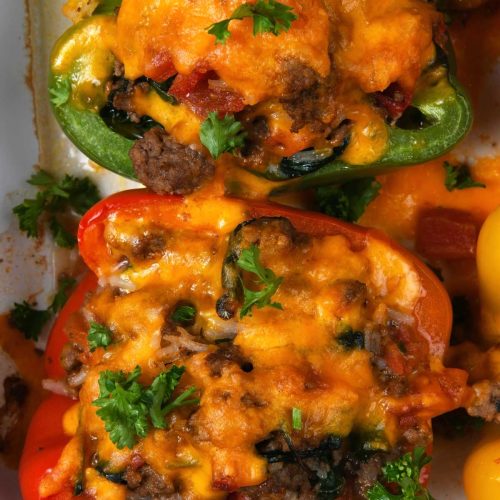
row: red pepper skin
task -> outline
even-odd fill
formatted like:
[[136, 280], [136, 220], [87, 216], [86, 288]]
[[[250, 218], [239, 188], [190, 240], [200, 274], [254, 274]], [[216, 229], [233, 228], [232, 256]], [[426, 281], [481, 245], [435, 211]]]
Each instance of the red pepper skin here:
[[[314, 236], [336, 235], [341, 234], [349, 240], [353, 249], [361, 249], [375, 239], [394, 249], [411, 262], [420, 278], [423, 292], [414, 312], [418, 333], [428, 340], [431, 355], [441, 357], [448, 343], [451, 326], [451, 307], [448, 295], [433, 273], [415, 257], [378, 231], [346, 223], [321, 214], [299, 210], [265, 202], [238, 202], [245, 206], [249, 218], [265, 216], [282, 216], [288, 218], [298, 231]], [[96, 204], [81, 220], [78, 235], [81, 256], [93, 273], [85, 278], [68, 301], [52, 331], [47, 350], [46, 370], [49, 376], [55, 378], [62, 376], [64, 372], [59, 362], [61, 350], [68, 338], [64, 328], [69, 317], [83, 304], [86, 294], [97, 286], [96, 277], [106, 273], [113, 264], [107, 252], [104, 236], [105, 224], [108, 216], [116, 212], [158, 217], [167, 222], [174, 219], [184, 201], [183, 197], [158, 195], [142, 189], [123, 192], [111, 196]], [[20, 481], [24, 500], [39, 500], [38, 489], [40, 481], [44, 474], [55, 465], [67, 440], [62, 428], [62, 419], [65, 412], [75, 401], [59, 396], [51, 396], [42, 405], [35, 415], [28, 434], [20, 468]], [[58, 500], [73, 498], [72, 492], [68, 490], [58, 495]], [[457, 386], [463, 386], [463, 382], [457, 382]]]
[[67, 375], [60, 363], [60, 357], [63, 347], [69, 340], [67, 333], [65, 331], [65, 327], [71, 315], [79, 310], [84, 302], [86, 295], [97, 287], [97, 278], [93, 273], [89, 272], [78, 285], [59, 314], [51, 332], [45, 352], [44, 359], [44, 367], [47, 378], [58, 379], [63, 378]]
[[[46, 472], [55, 466], [63, 450], [70, 438], [64, 434], [62, 423], [65, 412], [75, 404], [75, 400], [68, 397], [56, 395], [49, 395], [35, 412], [28, 431], [19, 468], [19, 478], [22, 495], [24, 500], [40, 500], [38, 491], [39, 485]], [[60, 379], [65, 377], [65, 372], [60, 362], [60, 358], [63, 347], [69, 340], [65, 327], [71, 315], [82, 307], [87, 293], [95, 289], [97, 285], [97, 279], [95, 275], [89, 272], [77, 286], [61, 311], [51, 331], [44, 357], [44, 366], [46, 376], [53, 379]], [[72, 490], [66, 490], [56, 496], [50, 497], [50, 500], [68, 500], [74, 498]]]
[[[38, 489], [40, 482], [47, 471], [55, 466], [64, 448], [70, 439], [63, 431], [63, 415], [76, 402], [68, 397], [52, 395], [42, 402], [42, 403], [35, 413], [28, 431], [19, 468], [19, 477], [21, 492], [24, 500], [40, 500]], [[58, 499], [69, 498], [67, 492], [61, 492], [61, 495], [57, 495]], [[65, 497], [61, 497], [64, 493]]]
[[431, 260], [445, 260], [474, 259], [478, 234], [477, 225], [469, 213], [458, 210], [441, 208], [436, 208], [424, 212], [420, 216], [418, 221], [416, 237], [416, 249], [423, 256]]

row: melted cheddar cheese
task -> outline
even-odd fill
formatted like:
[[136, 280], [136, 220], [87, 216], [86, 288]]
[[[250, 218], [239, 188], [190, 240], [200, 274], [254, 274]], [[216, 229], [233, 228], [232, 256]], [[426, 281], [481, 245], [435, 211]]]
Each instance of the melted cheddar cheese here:
[[[253, 169], [260, 170], [308, 148], [324, 149], [339, 147], [345, 137], [336, 137], [334, 133], [342, 124], [351, 123], [350, 143], [342, 158], [352, 165], [362, 165], [377, 161], [386, 151], [388, 140], [386, 121], [388, 110], [374, 104], [373, 94], [397, 88], [397, 96], [409, 104], [419, 78], [435, 59], [433, 35], [443, 19], [432, 4], [423, 0], [287, 0], [283, 2], [298, 18], [277, 36], [271, 33], [253, 34], [252, 19], [232, 20], [229, 25], [230, 37], [222, 44], [207, 29], [213, 24], [229, 18], [244, 2], [240, 0], [123, 0], [116, 16], [90, 16], [89, 26], [97, 25], [99, 36], [81, 29], [82, 40], [75, 39], [69, 42], [70, 51], [85, 52], [87, 58], [62, 51], [61, 59], [52, 63], [54, 74], [64, 73], [70, 65], [78, 77], [72, 78], [75, 105], [92, 109], [103, 105], [102, 78], [106, 75], [108, 97], [112, 94], [112, 58], [123, 64], [123, 77], [130, 82], [146, 77], [161, 82], [175, 76], [172, 91], [182, 104], [176, 107], [162, 100], [154, 90], [146, 94], [136, 89], [125, 110], [140, 116], [151, 116], [179, 143], [202, 149], [198, 136], [199, 126], [209, 112], [235, 113], [252, 136], [255, 118], [266, 121], [266, 137], [249, 137], [249, 144], [265, 152], [259, 155], [250, 147], [239, 161]], [[87, 12], [90, 6], [81, 0], [68, 2], [65, 13], [80, 20], [82, 10]]]
[[[184, 499], [224, 499], [229, 492], [265, 483], [269, 473], [267, 462], [255, 446], [276, 431], [286, 432], [297, 447], [316, 446], [327, 436], [361, 435], [367, 450], [391, 450], [410, 436], [425, 445], [430, 440], [429, 417], [453, 405], [434, 378], [442, 369], [438, 358], [430, 357], [428, 341], [418, 333], [413, 310], [423, 293], [421, 280], [410, 261], [381, 240], [355, 245], [342, 235], [315, 237], [275, 230], [266, 232], [248, 223], [248, 231], [254, 231], [260, 248], [262, 265], [284, 279], [272, 300], [280, 303], [283, 310], [267, 307], [253, 310], [251, 316], [223, 321], [216, 313], [216, 301], [224, 292], [220, 278], [228, 247], [228, 238], [240, 221], [249, 219], [241, 202], [221, 199], [195, 200], [173, 210], [110, 214], [104, 225], [105, 256], [99, 271], [101, 287], [89, 299], [83, 312], [85, 319], [107, 325], [115, 339], [108, 348], [84, 353], [88, 373], [79, 393], [79, 411], [72, 408], [65, 427], [74, 428], [75, 415], [79, 415], [79, 426], [58, 465], [41, 484], [42, 497], [54, 494], [65, 480], [82, 478], [83, 490], [93, 498], [123, 498], [126, 486], [106, 483], [105, 474], [121, 474], [135, 463], [147, 464]], [[93, 403], [99, 396], [99, 375], [105, 370], [131, 372], [137, 365], [142, 368], [141, 381], [146, 385], [173, 363], [187, 367], [179, 391], [195, 385], [201, 398], [198, 406], [177, 409], [167, 416], [168, 429], [154, 429], [131, 449], [118, 449], [111, 441]], [[197, 306], [196, 324], [185, 328], [169, 326], [168, 319], [176, 304], [186, 301]], [[350, 329], [363, 332], [366, 348], [346, 349], [338, 339]], [[70, 331], [72, 341], [86, 346], [86, 331]], [[293, 428], [292, 408], [299, 408], [302, 416], [301, 429]], [[237, 351], [245, 363], [230, 358], [223, 344]], [[398, 351], [405, 364], [391, 362]], [[405, 380], [403, 385], [389, 383], [390, 378]], [[98, 463], [102, 474], [96, 474], [94, 463]]]
[[118, 58], [125, 64], [126, 78], [133, 79], [149, 74], [154, 67], [162, 64], [164, 60], [171, 60], [177, 72], [186, 76], [197, 69], [213, 69], [231, 89], [243, 96], [246, 104], [252, 105], [270, 97], [283, 95], [290, 80], [294, 75], [285, 74], [284, 64], [287, 60], [294, 59], [314, 69], [319, 75], [326, 77], [330, 71], [330, 60], [328, 55], [329, 33], [329, 20], [321, 0], [290, 0], [285, 3], [293, 8], [300, 20], [293, 23], [291, 29], [277, 37], [272, 34], [253, 35], [251, 20], [233, 21], [230, 26], [231, 36], [226, 44], [215, 44], [215, 37], [206, 31], [211, 24], [230, 17], [234, 10], [243, 3], [239, 0], [217, 0], [208, 2], [204, 0], [185, 1], [171, 0], [149, 1], [123, 0], [118, 17]]

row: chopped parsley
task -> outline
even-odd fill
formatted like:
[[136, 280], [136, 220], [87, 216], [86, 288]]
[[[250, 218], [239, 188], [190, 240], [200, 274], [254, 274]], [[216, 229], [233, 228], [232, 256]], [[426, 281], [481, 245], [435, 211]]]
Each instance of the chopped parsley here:
[[170, 399], [185, 370], [184, 367], [173, 366], [168, 372], [164, 372], [157, 376], [149, 387], [143, 386], [138, 380], [141, 375], [141, 368], [138, 366], [128, 375], [121, 371], [117, 372], [107, 370], [100, 373], [99, 382], [100, 395], [92, 404], [100, 408], [95, 412], [102, 420], [111, 440], [119, 449], [128, 448], [133, 448], [139, 438], [145, 438], [151, 427], [162, 429], [166, 428], [165, 416], [170, 412], [182, 406], [199, 404], [199, 399], [191, 397], [197, 389], [192, 386], [171, 402]]
[[21, 303], [15, 303], [13, 308], [9, 314], [9, 319], [12, 325], [22, 332], [26, 339], [38, 340], [38, 338], [46, 323], [51, 319], [52, 315], [49, 310], [38, 310], [33, 308], [28, 302], [24, 301]]
[[71, 96], [72, 87], [70, 78], [66, 75], [59, 75], [54, 77], [54, 83], [49, 88], [50, 100], [55, 107], [60, 107], [67, 103]]
[[445, 170], [445, 179], [444, 183], [446, 188], [450, 192], [454, 190], [461, 190], [471, 188], [486, 188], [485, 184], [473, 180], [468, 166], [464, 164], [457, 166], [452, 165], [448, 162], [444, 162], [443, 166]]
[[19, 303], [15, 303], [13, 308], [9, 314], [9, 319], [12, 325], [24, 334], [25, 338], [37, 341], [41, 332], [47, 323], [64, 305], [68, 298], [68, 291], [75, 285], [75, 280], [71, 278], [63, 278], [59, 280], [59, 287], [57, 292], [54, 297], [52, 302], [48, 309], [42, 310], [36, 309], [26, 301]]
[[248, 315], [252, 316], [252, 308], [255, 306], [262, 308], [267, 306], [279, 309], [283, 309], [282, 304], [270, 301], [283, 281], [283, 277], [277, 277], [271, 269], [264, 268], [260, 261], [260, 249], [253, 243], [249, 248], [243, 249], [237, 263], [240, 268], [256, 275], [258, 279], [257, 283], [262, 284], [263, 288], [257, 291], [250, 290], [243, 285], [244, 302], [240, 312], [240, 319]]
[[90, 326], [87, 337], [89, 348], [91, 352], [95, 351], [99, 347], [107, 348], [112, 343], [113, 339], [113, 335], [110, 329], [104, 325], [100, 324], [96, 322], [90, 322]]
[[200, 139], [203, 145], [207, 148], [214, 159], [218, 159], [224, 152], [232, 153], [244, 146], [246, 135], [240, 122], [235, 119], [233, 115], [226, 114], [224, 118], [220, 119], [217, 112], [211, 112], [201, 126], [200, 131]]
[[363, 349], [365, 345], [364, 337], [364, 333], [360, 331], [355, 331], [351, 327], [346, 330], [335, 339], [344, 349], [348, 351], [356, 349]]
[[425, 487], [421, 485], [419, 481], [422, 468], [431, 461], [431, 457], [427, 456], [423, 447], [418, 447], [411, 453], [407, 453], [398, 459], [388, 463], [382, 469], [384, 482], [398, 487], [399, 493], [390, 493], [382, 483], [378, 482], [368, 490], [367, 495], [368, 500], [432, 500], [432, 497]]
[[302, 412], [299, 408], [293, 407], [292, 410], [292, 429], [301, 431], [303, 426], [302, 421]]
[[67, 301], [68, 299], [68, 292], [76, 285], [76, 280], [72, 278], [68, 277], [64, 277], [59, 280], [58, 290], [54, 297], [49, 309], [54, 314], [60, 311]]
[[194, 324], [196, 316], [196, 309], [194, 306], [186, 304], [179, 304], [174, 310], [171, 316], [171, 320], [175, 323], [182, 326], [190, 326]]
[[26, 199], [20, 204], [13, 208], [13, 212], [18, 218], [20, 230], [26, 232], [28, 237], [35, 238], [39, 236], [40, 219], [44, 214], [48, 214], [48, 226], [57, 245], [64, 248], [73, 248], [76, 243], [76, 237], [62, 225], [56, 214], [61, 214], [71, 208], [78, 214], [82, 215], [101, 198], [96, 186], [87, 178], [78, 178], [67, 175], [59, 182], [46, 171], [41, 170], [31, 176], [27, 182], [42, 189], [33, 199]]
[[64, 228], [57, 219], [56, 217], [52, 217], [49, 222], [49, 227], [53, 236], [55, 244], [62, 248], [68, 248], [70, 249], [75, 247], [77, 240], [75, 236]]
[[169, 402], [175, 389], [177, 386], [185, 370], [184, 367], [173, 366], [168, 372], [164, 372], [157, 376], [150, 387], [145, 392], [144, 397], [147, 402], [152, 423], [155, 428], [164, 429], [167, 427], [165, 417], [169, 413], [180, 406], [199, 404], [199, 398], [190, 398], [197, 389], [195, 387], [191, 387], [185, 391], [174, 400]]
[[225, 44], [231, 34], [229, 30], [229, 25], [232, 20], [241, 20], [245, 18], [251, 18], [253, 21], [253, 36], [263, 33], [271, 33], [277, 37], [281, 32], [289, 30], [293, 21], [297, 20], [298, 16], [293, 12], [293, 8], [274, 0], [258, 0], [254, 3], [246, 2], [238, 7], [229, 18], [213, 24], [207, 28], [209, 34], [215, 35], [215, 43]]
[[316, 197], [320, 210], [328, 215], [350, 222], [355, 222], [359, 220], [368, 206], [378, 195], [382, 185], [372, 177], [365, 178], [353, 180], [338, 186], [329, 186], [321, 187], [316, 190]]

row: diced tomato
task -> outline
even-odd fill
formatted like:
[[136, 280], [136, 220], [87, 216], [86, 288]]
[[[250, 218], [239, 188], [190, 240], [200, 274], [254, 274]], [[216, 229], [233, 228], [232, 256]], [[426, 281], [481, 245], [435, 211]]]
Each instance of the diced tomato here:
[[175, 75], [176, 71], [175, 67], [173, 63], [170, 55], [168, 51], [164, 50], [157, 53], [155, 53], [153, 57], [149, 58], [145, 68], [145, 76], [157, 82], [163, 82], [174, 75]]
[[375, 94], [375, 98], [378, 104], [384, 108], [392, 119], [395, 120], [399, 118], [410, 104], [412, 100], [412, 92], [407, 89], [404, 89], [399, 83], [395, 82], [382, 92], [378, 92]]
[[171, 87], [169, 92], [180, 101], [187, 104], [194, 112], [201, 116], [207, 116], [209, 112], [217, 111], [222, 115], [229, 113], [235, 113], [241, 111], [245, 106], [243, 98], [224, 85], [215, 72], [199, 70], [187, 75], [178, 75], [175, 79]]
[[441, 208], [435, 208], [422, 213], [417, 224], [416, 245], [417, 251], [423, 256], [430, 259], [437, 259], [452, 260], [470, 258], [474, 258], [478, 233], [476, 223], [468, 213], [457, 210]]

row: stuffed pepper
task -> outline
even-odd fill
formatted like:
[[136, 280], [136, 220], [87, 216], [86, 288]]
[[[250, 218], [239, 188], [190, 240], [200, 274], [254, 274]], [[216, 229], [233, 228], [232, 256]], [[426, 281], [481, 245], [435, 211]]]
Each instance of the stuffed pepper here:
[[414, 494], [416, 498], [430, 498], [425, 488], [432, 440], [431, 417], [461, 406], [473, 398], [463, 370], [444, 368], [442, 360], [449, 339], [451, 312], [448, 296], [432, 272], [412, 256], [379, 233], [320, 215], [269, 204], [250, 203], [226, 198], [188, 199], [136, 191], [119, 193], [99, 203], [84, 216], [79, 229], [80, 252], [91, 272], [71, 298], [53, 330], [45, 356], [47, 376], [57, 393], [45, 401], [33, 420], [19, 471], [24, 498], [161, 498], [172, 499], [393, 498], [389, 495]]
[[54, 113], [68, 137], [93, 161], [124, 176], [138, 179], [157, 193], [188, 194], [211, 179], [217, 170], [242, 168], [278, 183], [276, 189], [298, 189], [368, 176], [435, 158], [452, 148], [467, 132], [472, 121], [469, 100], [455, 78], [453, 57], [442, 16], [431, 3], [423, 0], [356, 0], [348, 3], [329, 0], [186, 1], [156, 0], [137, 1], [69, 0], [64, 11], [76, 23], [57, 41], [51, 57], [50, 90]]

